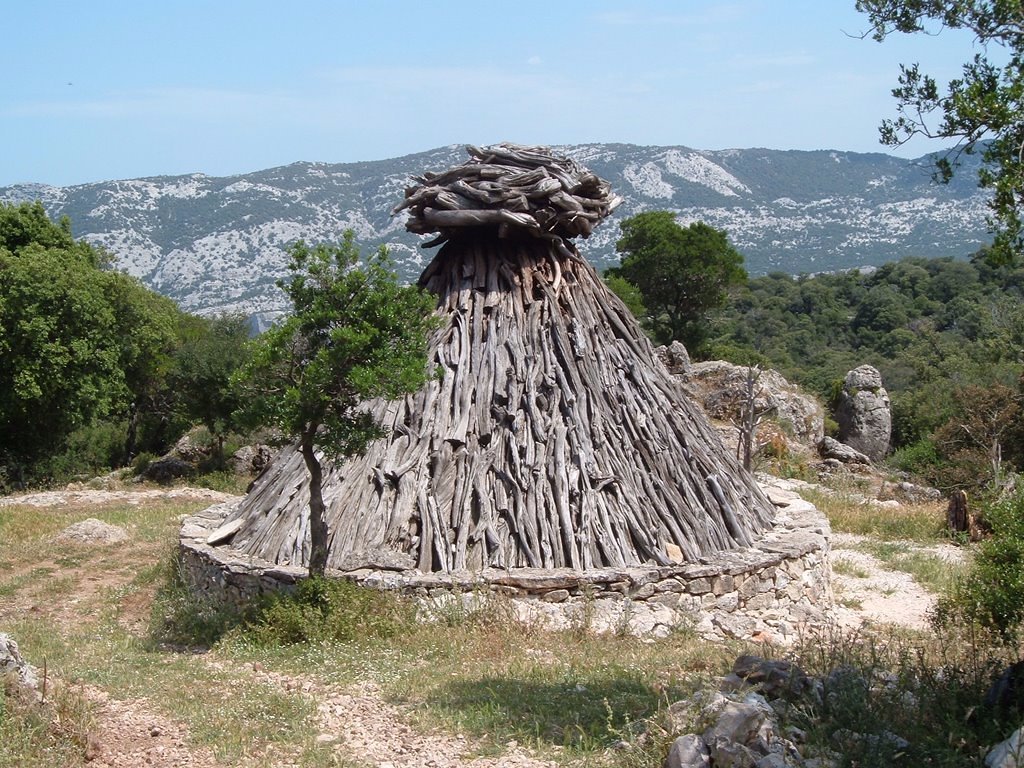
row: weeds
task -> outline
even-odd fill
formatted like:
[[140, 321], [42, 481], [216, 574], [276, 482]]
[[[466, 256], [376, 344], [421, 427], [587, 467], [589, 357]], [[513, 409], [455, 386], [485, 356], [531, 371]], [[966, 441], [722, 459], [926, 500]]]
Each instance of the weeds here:
[[318, 578], [308, 578], [301, 581], [293, 593], [276, 593], [256, 607], [241, 629], [247, 640], [256, 645], [286, 645], [300, 643], [348, 642], [357, 639], [386, 639], [412, 627], [415, 619], [415, 605], [408, 600], [396, 594], [361, 586], [346, 580]]
[[991, 537], [980, 543], [969, 571], [939, 604], [936, 617], [939, 624], [959, 621], [976, 622], [982, 626], [995, 629], [1009, 640], [1017, 633], [1024, 618], [1024, 484], [1014, 494], [985, 506], [983, 514], [992, 531]]
[[61, 766], [77, 766], [89, 758], [90, 740], [94, 727], [94, 717], [91, 708], [77, 692], [60, 688], [44, 701], [9, 680], [0, 679], [0, 765], [20, 766], [24, 768], [55, 768]]
[[836, 632], [806, 638], [791, 654], [806, 671], [823, 679], [820, 699], [792, 712], [795, 724], [808, 733], [808, 742], [823, 753], [831, 752], [841, 766], [865, 768], [905, 764], [909, 766], [958, 766], [978, 764], [982, 755], [1019, 725], [1018, 715], [984, 706], [983, 701], [995, 674], [1013, 658], [989, 636], [957, 630], [927, 637], [898, 634], [849, 635]]

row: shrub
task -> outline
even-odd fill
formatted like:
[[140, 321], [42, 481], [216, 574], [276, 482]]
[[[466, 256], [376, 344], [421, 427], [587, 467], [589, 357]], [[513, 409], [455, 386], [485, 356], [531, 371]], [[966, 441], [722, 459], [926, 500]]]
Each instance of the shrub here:
[[941, 462], [936, 446], [932, 440], [926, 438], [898, 449], [888, 458], [888, 463], [895, 469], [920, 476], [931, 476]]
[[121, 465], [124, 453], [127, 424], [123, 422], [97, 422], [78, 429], [67, 437], [63, 451], [39, 463], [34, 470], [38, 479], [47, 478], [58, 483], [66, 482], [78, 476], [93, 476]]
[[148, 452], [142, 452], [135, 456], [132, 461], [131, 467], [134, 475], [141, 475], [157, 457], [153, 454]]
[[983, 517], [991, 529], [991, 537], [980, 543], [977, 552], [963, 581], [938, 603], [935, 621], [940, 624], [959, 619], [998, 631], [1005, 636], [1012, 636], [1024, 620], [1024, 485], [1014, 493], [984, 506]]
[[410, 602], [396, 594], [365, 587], [343, 580], [312, 577], [300, 582], [294, 593], [272, 595], [245, 627], [247, 635], [259, 645], [284, 645], [307, 642], [348, 641], [366, 637], [388, 638], [413, 625], [416, 610]]

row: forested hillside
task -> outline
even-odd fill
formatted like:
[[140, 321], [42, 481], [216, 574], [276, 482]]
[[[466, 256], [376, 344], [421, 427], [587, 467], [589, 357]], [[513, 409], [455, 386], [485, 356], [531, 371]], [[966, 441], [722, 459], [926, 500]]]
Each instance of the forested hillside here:
[[[1020, 441], [1007, 438], [1021, 432], [1020, 413], [1022, 354], [1024, 347], [1024, 267], [993, 267], [979, 254], [969, 261], [909, 258], [871, 270], [793, 277], [779, 272], [753, 279], [733, 291], [728, 304], [711, 319], [710, 337], [700, 356], [771, 366], [829, 401], [845, 371], [865, 362], [878, 367], [892, 399], [896, 456], [913, 468], [969, 450], [984, 454], [973, 459], [985, 463], [999, 431], [1004, 461], [1021, 461]], [[932, 479], [945, 485], [961, 484], [971, 472], [965, 468], [964, 477], [931, 471]]]

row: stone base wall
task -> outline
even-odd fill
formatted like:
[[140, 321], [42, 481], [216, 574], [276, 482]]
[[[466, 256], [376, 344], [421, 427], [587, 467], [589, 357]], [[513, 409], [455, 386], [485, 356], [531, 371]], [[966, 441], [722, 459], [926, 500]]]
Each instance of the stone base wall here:
[[[487, 569], [482, 571], [445, 574], [366, 568], [343, 572], [329, 570], [328, 575], [414, 596], [420, 600], [424, 617], [453, 610], [473, 611], [503, 602], [516, 619], [554, 629], [573, 627], [660, 637], [680, 628], [691, 628], [706, 636], [783, 641], [795, 635], [797, 626], [821, 618], [833, 603], [828, 556], [830, 531], [827, 522], [814, 506], [789, 492], [766, 488], [778, 511], [774, 528], [759, 541], [757, 547], [722, 552], [693, 563], [662, 567], [605, 568], [586, 571], [525, 569]], [[262, 593], [290, 589], [307, 574], [305, 568], [272, 564], [233, 552], [229, 544], [212, 546], [207, 542], [232, 508], [232, 502], [211, 507], [185, 520], [180, 533], [180, 551], [184, 578], [198, 594], [212, 600], [241, 606]]]

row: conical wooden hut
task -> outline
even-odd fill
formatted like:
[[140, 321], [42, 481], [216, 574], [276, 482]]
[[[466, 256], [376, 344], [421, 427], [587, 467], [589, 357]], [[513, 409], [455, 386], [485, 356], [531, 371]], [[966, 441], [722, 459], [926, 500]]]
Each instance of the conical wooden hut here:
[[[724, 446], [706, 418], [656, 360], [651, 345], [630, 312], [580, 256], [569, 238], [585, 235], [618, 204], [607, 183], [573, 163], [540, 148], [501, 146], [469, 149], [470, 161], [443, 173], [423, 175], [398, 209], [408, 209], [410, 231], [439, 233], [431, 245], [444, 244], [421, 276], [421, 284], [436, 295], [441, 324], [430, 342], [430, 362], [434, 375], [423, 389], [403, 399], [366, 404], [390, 435], [372, 444], [365, 455], [328, 466], [323, 478], [330, 539], [328, 568], [347, 570], [368, 566], [445, 572], [524, 567], [583, 569], [692, 561], [717, 551], [751, 545], [771, 523], [772, 506]], [[272, 563], [302, 565], [308, 563], [308, 476], [299, 452], [286, 448], [228, 519], [242, 521], [231, 548]]]

